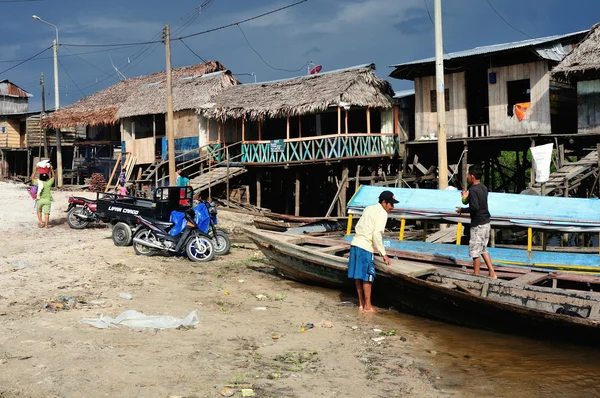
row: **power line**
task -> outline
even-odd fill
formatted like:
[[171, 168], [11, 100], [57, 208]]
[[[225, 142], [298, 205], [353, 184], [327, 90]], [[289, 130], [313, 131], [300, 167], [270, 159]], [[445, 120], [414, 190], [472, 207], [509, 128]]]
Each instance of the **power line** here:
[[1, 75], [35, 58], [53, 47], [54, 46], [50, 46], [48, 47], [36, 54], [26, 59], [25, 59], [17, 64], [10, 67], [2, 71], [0, 71], [0, 75]]
[[208, 61], [206, 60], [199, 55], [195, 52], [187, 45], [183, 39], [179, 41], [193, 54], [200, 59], [205, 63]]
[[274, 70], [280, 71], [291, 72], [298, 72], [302, 70], [308, 65], [310, 61], [306, 63], [300, 68], [296, 70], [291, 70], [287, 69], [277, 68], [269, 64], [254, 47], [250, 43], [241, 27], [237, 25], [238, 28], [242, 34], [246, 42], [252, 51], [256, 53], [258, 57], [262, 60], [262, 62], [270, 68]]
[[[435, 23], [432, 17], [428, 7], [427, 0], [424, 0], [424, 4], [427, 11], [428, 17], [429, 15], [429, 19], [435, 30]], [[443, 51], [448, 58], [452, 58], [450, 56], [445, 49], [445, 46], [441, 46], [443, 47]]]
[[81, 93], [84, 97], [85, 95], [85, 94], [73, 79], [69, 73], [60, 60], [60, 58], [57, 58], [58, 62], [67, 75], [71, 81], [75, 86]]
[[487, 2], [493, 10], [498, 16], [502, 21], [503, 21], [510, 27], [514, 30], [518, 32], [531, 39], [535, 39], [534, 38], [521, 30], [515, 27], [501, 15], [489, 0], [487, 0]]

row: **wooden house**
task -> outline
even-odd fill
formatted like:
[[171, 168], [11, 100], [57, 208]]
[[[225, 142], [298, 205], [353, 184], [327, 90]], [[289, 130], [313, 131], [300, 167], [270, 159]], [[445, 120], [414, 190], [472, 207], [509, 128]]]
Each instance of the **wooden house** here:
[[[502, 137], [574, 132], [576, 123], [573, 112], [575, 104], [573, 88], [552, 78], [550, 72], [573, 48], [587, 32], [586, 31], [528, 40], [517, 42], [479, 47], [469, 50], [445, 54], [444, 59], [445, 76], [444, 80], [447, 129], [448, 139], [466, 139], [484, 137]], [[437, 130], [436, 99], [435, 58], [396, 64], [390, 77], [401, 79], [413, 80], [415, 87], [415, 140], [434, 138]]]
[[[74, 128], [78, 126], [85, 126], [85, 137], [76, 142], [77, 147], [90, 146], [120, 147], [121, 151], [130, 153], [136, 160], [138, 164], [144, 165], [166, 157], [166, 117], [166, 91], [165, 87], [166, 75], [164, 71], [153, 74], [127, 79], [61, 109], [43, 120], [42, 125], [48, 128]], [[211, 96], [227, 85], [238, 83], [220, 62], [211, 61], [207, 63], [172, 69], [176, 150], [181, 151], [198, 146], [206, 139], [200, 130], [201, 124], [195, 110]]]
[[600, 134], [600, 23], [592, 27], [590, 31], [578, 45], [552, 72], [554, 78], [572, 84], [576, 84], [577, 96], [577, 132], [582, 133]]
[[25, 119], [24, 115], [28, 113], [28, 105], [29, 99], [32, 95], [15, 84], [7, 80], [0, 81], [0, 149], [26, 149], [26, 132]]
[[394, 111], [393, 90], [388, 82], [376, 77], [374, 63], [356, 67], [276, 81], [231, 86], [216, 95], [200, 109], [200, 114], [208, 118], [210, 139], [230, 148], [238, 156], [237, 161], [249, 166], [263, 166], [307, 164], [346, 159], [373, 159], [385, 157], [393, 157], [396, 153], [396, 135], [398, 131], [398, 113]]

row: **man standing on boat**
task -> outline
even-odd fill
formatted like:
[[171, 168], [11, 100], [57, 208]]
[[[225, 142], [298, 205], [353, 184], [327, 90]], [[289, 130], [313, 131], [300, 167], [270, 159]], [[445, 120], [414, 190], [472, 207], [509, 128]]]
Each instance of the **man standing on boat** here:
[[471, 220], [469, 247], [469, 255], [473, 260], [474, 274], [479, 277], [481, 258], [482, 256], [487, 266], [490, 278], [497, 279], [496, 275], [493, 268], [490, 256], [487, 250], [491, 230], [490, 221], [491, 216], [488, 209], [488, 188], [480, 182], [482, 171], [479, 165], [472, 165], [469, 169], [467, 177], [467, 181], [470, 186], [468, 191], [463, 189], [462, 194], [462, 203], [470, 205], [467, 207], [457, 207], [457, 214], [470, 214]]
[[355, 236], [351, 243], [348, 270], [348, 277], [355, 280], [355, 285], [358, 293], [359, 301], [359, 310], [366, 312], [376, 312], [371, 303], [371, 297], [372, 285], [376, 274], [374, 262], [374, 248], [378, 251], [388, 265], [391, 264], [390, 260], [387, 256], [383, 243], [383, 233], [387, 222], [388, 216], [394, 206], [398, 202], [391, 191], [383, 191], [379, 197], [379, 203], [365, 208], [355, 228]]

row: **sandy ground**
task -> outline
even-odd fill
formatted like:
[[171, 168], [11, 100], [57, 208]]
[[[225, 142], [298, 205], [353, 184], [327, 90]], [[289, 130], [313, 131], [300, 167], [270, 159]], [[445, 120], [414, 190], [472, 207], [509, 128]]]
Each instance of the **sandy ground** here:
[[[101, 396], [138, 397], [220, 397], [222, 388], [229, 388], [233, 396], [242, 396], [241, 388], [251, 388], [258, 397], [383, 397], [452, 395], [453, 381], [442, 378], [433, 358], [435, 347], [423, 336], [401, 330], [379, 342], [373, 341], [380, 334], [372, 329], [388, 331], [395, 326], [383, 315], [359, 315], [356, 308], [344, 302], [355, 298], [334, 291], [306, 286], [281, 279], [259, 252], [248, 244], [237, 245], [229, 255], [195, 268], [187, 258], [135, 256], [132, 247], [114, 247], [108, 227], [98, 226], [81, 231], [71, 230], [63, 219], [69, 193], [57, 191], [51, 217], [52, 228], [47, 231], [37, 228], [32, 201], [24, 186], [0, 182], [0, 397], [90, 397]], [[95, 318], [102, 314], [114, 317], [129, 308], [151, 315], [169, 315], [182, 318], [196, 309], [200, 323], [194, 327], [168, 330], [98, 329], [80, 322], [81, 318]], [[250, 221], [247, 216], [220, 211], [220, 223], [233, 232]], [[62, 296], [74, 297], [78, 301], [74, 310], [46, 310], [43, 305]], [[132, 293], [133, 300], [120, 299], [119, 292]], [[300, 327], [309, 322], [316, 326], [303, 332]], [[323, 320], [334, 327], [319, 327]]]

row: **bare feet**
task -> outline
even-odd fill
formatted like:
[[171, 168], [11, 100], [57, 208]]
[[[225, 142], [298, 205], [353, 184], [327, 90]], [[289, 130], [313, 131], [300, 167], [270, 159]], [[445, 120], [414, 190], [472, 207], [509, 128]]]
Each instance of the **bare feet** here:
[[37, 227], [38, 225], [38, 228], [43, 228], [43, 223], [38, 223]]
[[496, 274], [492, 274], [494, 275], [490, 275], [488, 276], [492, 279], [498, 279]]
[[364, 312], [364, 308], [361, 306], [358, 307], [359, 311], [360, 312]]
[[364, 312], [367, 313], [377, 313], [378, 311], [373, 307], [369, 307], [368, 309], [364, 309]]

